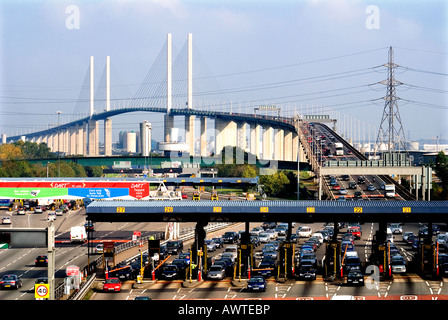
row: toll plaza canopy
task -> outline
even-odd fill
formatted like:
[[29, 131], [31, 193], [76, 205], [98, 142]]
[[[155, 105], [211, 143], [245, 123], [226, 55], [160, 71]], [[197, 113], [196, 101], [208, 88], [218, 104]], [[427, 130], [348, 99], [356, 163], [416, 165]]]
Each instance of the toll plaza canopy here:
[[288, 222], [437, 222], [448, 222], [448, 201], [348, 201], [344, 202], [334, 201], [213, 201], [209, 200], [197, 201], [148, 201], [144, 200], [130, 201], [108, 201], [94, 201], [86, 207], [87, 220], [106, 222], [161, 222], [165, 221], [194, 222], [224, 221], [235, 222], [260, 222], [265, 221]]
[[191, 186], [195, 187], [202, 186], [228, 186], [232, 187], [243, 186], [256, 186], [258, 182], [258, 178], [207, 178], [202, 178], [125, 178], [127, 179], [119, 178], [4, 178], [0, 179], [0, 199], [111, 199], [124, 199], [129, 200], [144, 199], [148, 199], [152, 197], [151, 191], [160, 190], [160, 186], [171, 187]]

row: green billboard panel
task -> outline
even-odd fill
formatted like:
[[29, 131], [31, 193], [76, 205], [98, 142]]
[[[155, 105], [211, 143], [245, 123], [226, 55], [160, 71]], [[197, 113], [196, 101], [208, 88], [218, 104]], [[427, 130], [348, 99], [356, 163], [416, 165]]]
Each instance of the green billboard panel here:
[[0, 188], [0, 197], [4, 198], [17, 199], [26, 199], [49, 198], [57, 198], [63, 196], [68, 196], [68, 188]]

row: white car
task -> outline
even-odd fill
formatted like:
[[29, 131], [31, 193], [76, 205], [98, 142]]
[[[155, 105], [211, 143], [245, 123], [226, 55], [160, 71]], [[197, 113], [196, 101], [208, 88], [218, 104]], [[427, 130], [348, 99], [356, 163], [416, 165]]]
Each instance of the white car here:
[[258, 236], [261, 232], [263, 232], [264, 229], [260, 227], [256, 227], [254, 228], [250, 231], [250, 235]]
[[312, 229], [311, 228], [307, 226], [302, 226], [304, 227], [301, 227], [298, 233], [298, 235], [300, 238], [304, 237], [308, 238], [311, 237], [312, 233]]
[[47, 220], [48, 221], [55, 221], [56, 219], [56, 214], [54, 213], [48, 213]]
[[414, 233], [409, 231], [407, 231], [403, 233], [402, 236], [402, 241], [405, 242], [407, 241], [407, 239], [410, 235], [414, 235]]
[[258, 235], [261, 243], [266, 243], [270, 241], [270, 235], [267, 233], [263, 232]]
[[37, 213], [42, 213], [43, 212], [42, 207], [38, 206], [37, 205], [34, 209], [34, 212]]
[[63, 213], [62, 209], [56, 209], [55, 211], [55, 215], [60, 216], [64, 215], [63, 214]]
[[2, 218], [2, 224], [11, 224], [11, 218], [9, 217], [6, 217]]
[[26, 212], [25, 208], [21, 207], [23, 208], [20, 208], [17, 210], [17, 214], [20, 215], [25, 215], [26, 213]]
[[103, 253], [104, 249], [104, 245], [101, 243], [102, 244], [98, 244], [95, 248], [95, 252], [99, 254], [102, 253]]

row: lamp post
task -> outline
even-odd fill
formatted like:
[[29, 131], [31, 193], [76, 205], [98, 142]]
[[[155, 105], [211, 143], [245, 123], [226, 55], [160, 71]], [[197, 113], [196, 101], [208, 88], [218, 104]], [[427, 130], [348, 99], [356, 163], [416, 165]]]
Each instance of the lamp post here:
[[58, 148], [57, 146], [58, 152], [58, 177], [60, 177], [60, 127], [59, 129], [60, 123], [60, 114], [63, 112], [61, 111], [57, 111], [58, 119]]

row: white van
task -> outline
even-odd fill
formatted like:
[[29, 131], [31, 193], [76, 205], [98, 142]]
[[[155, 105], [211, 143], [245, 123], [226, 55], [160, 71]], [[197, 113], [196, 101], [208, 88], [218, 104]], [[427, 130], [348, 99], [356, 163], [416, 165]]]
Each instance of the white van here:
[[391, 241], [389, 242], [393, 243], [393, 234], [391, 230], [392, 229], [388, 227], [386, 233], [387, 233], [386, 240], [387, 241]]
[[231, 253], [233, 255], [234, 259], [234, 262], [237, 258], [238, 254], [238, 249], [237, 245], [229, 245], [228, 247], [227, 245], [224, 251], [224, 253]]
[[73, 226], [75, 227], [71, 227], [70, 234], [70, 239], [71, 243], [78, 242], [86, 242], [87, 240], [87, 234], [84, 226]]

